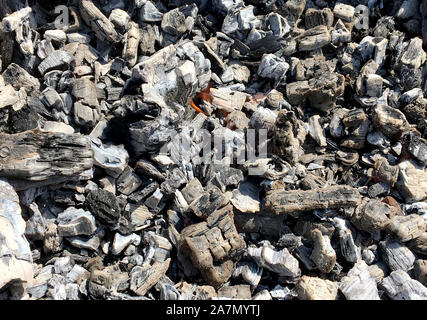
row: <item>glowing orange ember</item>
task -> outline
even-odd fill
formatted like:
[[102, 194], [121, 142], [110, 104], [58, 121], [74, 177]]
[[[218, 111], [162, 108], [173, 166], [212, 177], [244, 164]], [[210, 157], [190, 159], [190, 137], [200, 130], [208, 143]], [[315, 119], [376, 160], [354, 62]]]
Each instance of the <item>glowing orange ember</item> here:
[[[206, 89], [196, 94], [196, 99], [201, 99], [210, 103], [212, 102], [212, 98], [210, 94], [210, 88], [212, 87], [211, 83], [209, 83]], [[207, 116], [207, 114], [196, 105], [193, 99], [191, 99], [190, 102], [190, 106], [197, 111], [197, 112], [202, 113]]]
[[190, 101], [190, 106], [197, 111], [197, 112], [202, 113], [207, 116], [207, 114], [198, 107], [196, 106], [192, 98]]
[[206, 89], [205, 89], [196, 95], [196, 99], [197, 98], [201, 99], [210, 103], [212, 102], [212, 98], [210, 94], [210, 90], [212, 87], [211, 83], [209, 83]]

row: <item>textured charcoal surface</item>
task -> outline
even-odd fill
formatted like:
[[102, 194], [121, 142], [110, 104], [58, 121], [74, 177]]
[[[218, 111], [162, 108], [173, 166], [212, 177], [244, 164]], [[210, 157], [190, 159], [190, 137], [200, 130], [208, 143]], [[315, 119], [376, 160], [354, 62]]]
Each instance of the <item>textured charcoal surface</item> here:
[[[365, 300], [427, 300], [427, 80], [427, 2], [423, 0], [370, 1], [274, 0], [94, 0], [46, 1], [0, 0], [0, 300]], [[59, 15], [59, 5], [68, 6], [69, 20]]]

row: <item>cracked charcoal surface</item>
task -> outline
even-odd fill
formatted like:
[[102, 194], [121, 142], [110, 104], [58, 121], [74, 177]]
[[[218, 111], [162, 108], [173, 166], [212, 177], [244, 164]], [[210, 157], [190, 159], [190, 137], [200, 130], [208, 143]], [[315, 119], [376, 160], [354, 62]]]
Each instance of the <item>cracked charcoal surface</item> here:
[[[71, 0], [67, 1], [1, 0], [0, 9], [0, 300], [207, 300], [211, 299], [320, 300], [427, 300], [427, 53], [427, 8], [425, 0], [380, 1], [248, 0], [172, 0]], [[70, 24], [58, 26], [55, 5], [69, 6]]]

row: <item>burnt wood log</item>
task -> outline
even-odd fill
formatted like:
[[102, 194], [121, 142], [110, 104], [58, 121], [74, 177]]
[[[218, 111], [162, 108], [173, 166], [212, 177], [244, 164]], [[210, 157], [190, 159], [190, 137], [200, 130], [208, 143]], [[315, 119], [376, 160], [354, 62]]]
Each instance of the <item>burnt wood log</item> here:
[[282, 214], [303, 211], [308, 211], [317, 209], [338, 208], [346, 206], [356, 206], [361, 203], [361, 197], [357, 189], [347, 186], [332, 186], [330, 187], [305, 191], [299, 190], [293, 190], [287, 191], [279, 190], [275, 190], [269, 193], [266, 198], [266, 210], [275, 214]]
[[0, 134], [0, 177], [4, 177], [31, 182], [39, 182], [44, 181], [43, 185], [51, 184], [57, 182], [59, 178], [67, 178], [64, 180], [69, 180], [84, 171], [93, 167], [93, 154], [89, 138], [76, 134], [67, 134], [61, 133], [43, 132], [36, 129], [15, 134]]

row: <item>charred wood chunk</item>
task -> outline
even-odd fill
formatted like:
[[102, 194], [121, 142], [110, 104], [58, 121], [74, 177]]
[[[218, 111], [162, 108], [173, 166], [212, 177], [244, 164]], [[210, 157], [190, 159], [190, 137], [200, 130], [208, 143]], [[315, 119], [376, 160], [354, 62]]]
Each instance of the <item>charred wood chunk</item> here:
[[118, 223], [121, 216], [121, 210], [117, 199], [113, 193], [101, 189], [97, 189], [89, 193], [86, 199], [85, 204], [88, 210], [94, 215], [96, 220], [102, 224], [113, 228], [117, 226]]
[[233, 207], [230, 205], [216, 211], [209, 216], [206, 221], [188, 226], [182, 230], [180, 237], [179, 250], [192, 261], [193, 265], [199, 270], [206, 281], [211, 285], [217, 287], [225, 283], [231, 277], [234, 267], [233, 257], [240, 253], [240, 251], [246, 247], [244, 240], [238, 234], [233, 221]]
[[171, 260], [170, 258], [163, 262], [155, 262], [152, 266], [147, 265], [142, 267], [138, 266], [133, 268], [130, 274], [130, 290], [140, 296], [144, 296], [147, 292], [150, 289], [164, 276], [169, 268]]
[[9, 84], [13, 86], [15, 90], [19, 90], [20, 88], [24, 88], [27, 93], [31, 93], [38, 92], [40, 87], [40, 81], [36, 78], [32, 76], [24, 69], [15, 63], [11, 63], [4, 71], [2, 75], [4, 79], [6, 84]]
[[273, 143], [273, 147], [276, 153], [287, 161], [292, 164], [298, 162], [298, 156], [301, 145], [304, 143], [306, 135], [307, 134], [304, 128], [304, 124], [301, 120], [297, 119], [294, 113], [290, 111], [282, 110], [277, 117], [274, 129]]
[[332, 186], [325, 188], [305, 191], [297, 190], [286, 191], [278, 190], [271, 191], [266, 198], [266, 207], [267, 211], [276, 214], [292, 213], [296, 211], [308, 211], [318, 209], [338, 208], [345, 206], [356, 206], [361, 203], [361, 197], [357, 189], [346, 186]]
[[64, 177], [76, 175], [93, 167], [93, 153], [90, 146], [90, 142], [86, 137], [76, 134], [71, 134], [44, 132], [36, 130], [31, 130], [15, 134], [0, 134], [0, 148], [1, 152], [0, 163], [0, 176], [9, 177], [16, 179], [31, 181], [45, 181], [49, 184], [51, 178]]
[[388, 217], [391, 211], [391, 207], [388, 205], [378, 200], [371, 200], [364, 203], [357, 207], [351, 221], [358, 229], [373, 232], [377, 230], [382, 230], [386, 228], [390, 223], [390, 219]]
[[298, 294], [298, 298], [302, 300], [334, 300], [337, 298], [338, 290], [338, 284], [334, 282], [315, 277], [310, 277], [304, 275], [297, 284], [295, 288]]
[[56, 50], [48, 56], [39, 64], [38, 68], [39, 72], [43, 75], [52, 70], [66, 70], [73, 62], [74, 64], [74, 57], [69, 53], [63, 50]]
[[416, 238], [412, 240], [407, 243], [411, 250], [415, 252], [423, 255], [427, 255], [427, 232], [424, 232], [423, 234]]
[[121, 41], [121, 36], [116, 32], [114, 24], [98, 9], [92, 1], [84, 0], [80, 0], [79, 5], [80, 13], [84, 21], [95, 33], [98, 38], [102, 41], [107, 41], [115, 43]]
[[305, 26], [308, 28], [312, 28], [317, 26], [322, 25], [329, 27], [332, 27], [334, 16], [332, 12], [329, 8], [325, 8], [321, 10], [313, 9], [314, 8], [310, 8], [306, 11], [305, 16]]
[[416, 259], [415, 255], [411, 251], [408, 247], [397, 241], [388, 236], [385, 241], [380, 242], [380, 247], [383, 253], [383, 258], [384, 260], [392, 271], [399, 270], [407, 271], [412, 269], [414, 263]]
[[383, 104], [378, 104], [373, 111], [373, 121], [375, 126], [388, 137], [397, 140], [403, 132], [407, 131], [411, 128], [404, 114], [399, 110]]
[[287, 84], [286, 89], [286, 93], [290, 103], [295, 105], [299, 104], [303, 104], [306, 102], [312, 107], [324, 112], [328, 112], [335, 107], [336, 99], [343, 94], [345, 85], [344, 76], [336, 73], [327, 72], [309, 80], [299, 81]]
[[326, 26], [317, 26], [304, 32], [301, 36], [297, 38], [298, 47], [300, 51], [309, 51], [319, 49], [331, 43], [331, 36]]
[[419, 237], [423, 235], [426, 230], [426, 223], [422, 216], [415, 214], [411, 214], [404, 216], [396, 216], [392, 219], [390, 224], [388, 227], [389, 232], [397, 239], [402, 242], [406, 242]]
[[387, 277], [381, 282], [380, 286], [385, 292], [392, 300], [423, 300], [427, 299], [427, 288], [418, 281], [411, 278], [405, 271], [401, 270], [394, 271]]

